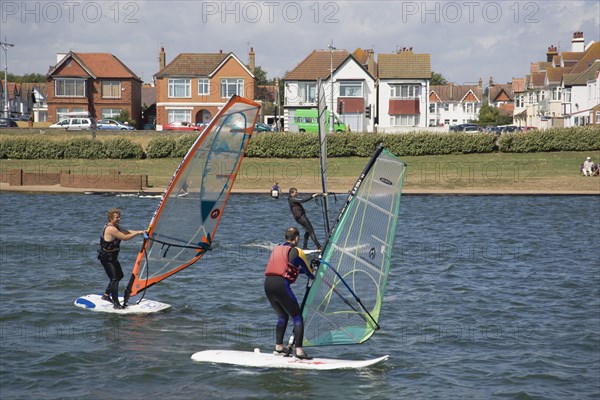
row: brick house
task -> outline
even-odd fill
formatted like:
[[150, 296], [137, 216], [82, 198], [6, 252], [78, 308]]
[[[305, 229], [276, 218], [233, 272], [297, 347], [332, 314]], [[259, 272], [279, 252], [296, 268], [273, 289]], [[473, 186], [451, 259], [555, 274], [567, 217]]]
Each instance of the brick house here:
[[172, 122], [186, 122], [197, 123], [210, 121], [213, 117], [226, 103], [233, 94], [254, 100], [255, 94], [254, 59], [254, 50], [250, 50], [250, 61], [248, 66], [244, 65], [234, 53], [181, 53], [167, 65], [164, 48], [161, 48], [159, 56], [160, 71], [154, 75], [156, 91], [156, 123], [158, 128]]
[[132, 119], [139, 125], [141, 114], [141, 94], [142, 80], [114, 55], [109, 53], [90, 53], [71, 52], [57, 55], [57, 62], [46, 75], [47, 87], [48, 122], [55, 123], [59, 121], [62, 115], [70, 112], [87, 111], [97, 119], [118, 117], [122, 111], [127, 111]]

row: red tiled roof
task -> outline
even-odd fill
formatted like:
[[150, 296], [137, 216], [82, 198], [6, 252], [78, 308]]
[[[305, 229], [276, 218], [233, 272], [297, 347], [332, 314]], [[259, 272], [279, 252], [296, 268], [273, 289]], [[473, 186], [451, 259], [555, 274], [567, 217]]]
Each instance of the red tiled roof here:
[[122, 62], [115, 56], [109, 53], [81, 53], [78, 52], [74, 53], [97, 78], [110, 78], [129, 79], [133, 78], [141, 81], [141, 79], [134, 73]]
[[446, 85], [430, 85], [430, 93], [432, 92], [439, 98], [440, 102], [458, 102], [463, 101], [468, 94], [471, 93], [480, 101], [482, 100], [483, 96], [483, 92], [482, 88], [477, 85], [461, 85], [450, 84]]
[[314, 50], [290, 72], [284, 77], [284, 80], [305, 80], [314, 81], [320, 78], [325, 79], [329, 77], [330, 73], [330, 69], [332, 66], [334, 71], [348, 58], [349, 54], [347, 50], [335, 50], [331, 52], [328, 50]]
[[525, 91], [525, 78], [513, 78], [512, 83], [513, 89], [513, 93], [520, 93]]

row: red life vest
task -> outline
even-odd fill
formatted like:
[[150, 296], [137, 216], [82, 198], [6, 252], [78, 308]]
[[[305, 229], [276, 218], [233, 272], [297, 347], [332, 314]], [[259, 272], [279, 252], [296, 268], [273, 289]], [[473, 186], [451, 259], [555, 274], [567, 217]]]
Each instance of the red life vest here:
[[289, 252], [291, 251], [292, 247], [288, 245], [277, 245], [273, 250], [270, 257], [265, 271], [265, 275], [270, 276], [281, 276], [288, 280], [290, 283], [294, 283], [298, 276], [300, 268], [294, 265], [289, 262]]

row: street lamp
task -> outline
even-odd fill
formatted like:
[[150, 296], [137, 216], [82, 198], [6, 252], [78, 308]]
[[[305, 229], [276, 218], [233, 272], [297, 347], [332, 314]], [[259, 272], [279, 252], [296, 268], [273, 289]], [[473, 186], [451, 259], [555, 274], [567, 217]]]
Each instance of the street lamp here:
[[333, 50], [337, 50], [336, 49], [333, 45], [333, 41], [331, 41], [331, 42], [328, 46], [328, 47], [330, 51], [330, 77], [331, 93], [331, 97], [330, 104], [331, 102], [330, 115], [330, 128], [329, 132], [332, 133], [334, 130], [334, 99], [333, 76]]
[[8, 47], [14, 47], [14, 44], [5, 42], [0, 42], [0, 46], [3, 48], [5, 57], [5, 84], [4, 88], [5, 106], [5, 114], [6, 118], [10, 118], [9, 112], [8, 97], [8, 80], [7, 76], [8, 74], [7, 53]]

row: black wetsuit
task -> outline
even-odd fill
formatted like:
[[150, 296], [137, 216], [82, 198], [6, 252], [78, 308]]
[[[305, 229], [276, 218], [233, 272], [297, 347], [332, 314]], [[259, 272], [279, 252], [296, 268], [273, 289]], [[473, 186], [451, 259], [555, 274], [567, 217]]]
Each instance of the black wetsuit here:
[[104, 240], [104, 233], [108, 223], [103, 229], [100, 240], [100, 246], [98, 252], [98, 257], [110, 280], [105, 292], [105, 293], [110, 295], [112, 302], [116, 305], [120, 305], [118, 297], [118, 286], [120, 281], [124, 275], [122, 271], [122, 268], [118, 260], [118, 255], [120, 248], [120, 244], [121, 240], [118, 239], [108, 242]]
[[311, 200], [313, 198], [311, 197], [304, 198], [297, 196], [294, 197], [290, 195], [288, 198], [290, 209], [294, 218], [305, 230], [303, 245], [302, 249], [307, 249], [308, 241], [309, 236], [313, 242], [317, 247], [317, 248], [321, 248], [321, 245], [318, 240], [311, 224], [306, 215], [305, 210], [301, 203], [303, 203]]
[[[294, 329], [294, 338], [295, 342], [298, 346], [302, 346], [304, 330], [303, 319], [300, 307], [296, 298], [291, 288], [291, 283], [289, 279], [281, 275], [271, 275], [267, 266], [267, 268], [264, 286], [265, 293], [273, 309], [278, 317], [276, 328], [276, 345], [282, 345], [285, 332], [290, 315], [293, 319]], [[304, 258], [300, 256], [297, 248], [292, 247], [288, 254], [288, 263], [297, 268], [297, 271], [305, 274], [314, 279], [314, 277], [306, 263]], [[278, 247], [291, 245], [286, 242]], [[274, 257], [273, 253], [270, 257]]]

